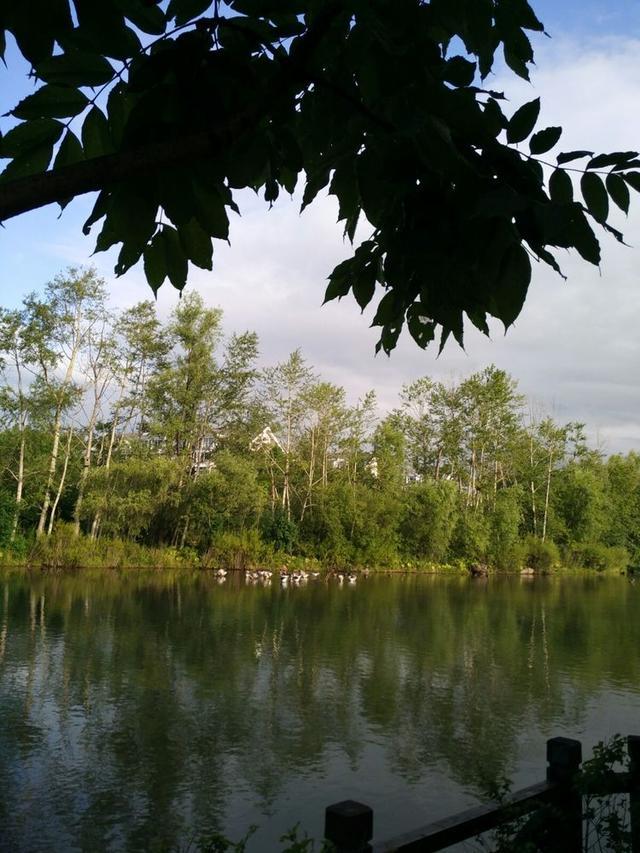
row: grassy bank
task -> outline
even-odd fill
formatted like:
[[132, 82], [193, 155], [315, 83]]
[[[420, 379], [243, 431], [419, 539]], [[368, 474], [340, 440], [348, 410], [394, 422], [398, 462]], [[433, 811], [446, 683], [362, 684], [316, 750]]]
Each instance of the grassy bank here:
[[627, 551], [597, 545], [575, 546], [560, 551], [554, 544], [529, 541], [504, 556], [499, 565], [461, 559], [449, 562], [395, 558], [374, 565], [359, 563], [346, 565], [335, 560], [288, 554], [263, 541], [255, 531], [239, 534], [224, 534], [218, 537], [205, 553], [199, 553], [193, 549], [168, 546], [151, 547], [127, 540], [102, 538], [95, 541], [84, 535], [76, 536], [70, 525], [60, 524], [50, 536], [28, 542], [23, 540], [8, 548], [0, 549], [0, 563], [6, 567], [27, 567], [43, 571], [59, 571], [89, 569], [173, 569], [242, 571], [265, 567], [277, 570], [300, 570], [329, 572], [347, 570], [396, 573], [446, 574], [451, 575], [517, 573], [523, 572], [536, 575], [587, 571], [602, 574], [620, 574], [630, 569]]

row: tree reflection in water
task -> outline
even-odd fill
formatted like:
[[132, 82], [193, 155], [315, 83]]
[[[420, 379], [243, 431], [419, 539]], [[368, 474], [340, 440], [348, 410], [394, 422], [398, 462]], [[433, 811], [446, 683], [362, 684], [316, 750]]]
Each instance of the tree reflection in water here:
[[640, 708], [640, 591], [620, 579], [580, 578], [475, 582], [457, 578], [370, 578], [353, 589], [319, 582], [297, 589], [242, 587], [233, 581], [222, 586], [205, 574], [102, 573], [93, 575], [29, 576], [9, 574], [0, 579], [0, 741], [0, 850], [171, 850], [215, 828], [238, 835], [254, 821], [266, 828], [256, 836], [256, 850], [297, 821], [317, 833], [325, 803], [351, 794], [366, 798], [379, 815], [378, 833], [387, 834], [471, 802], [491, 780], [521, 770], [542, 777], [545, 737], [561, 732], [584, 737], [586, 745], [629, 726]]

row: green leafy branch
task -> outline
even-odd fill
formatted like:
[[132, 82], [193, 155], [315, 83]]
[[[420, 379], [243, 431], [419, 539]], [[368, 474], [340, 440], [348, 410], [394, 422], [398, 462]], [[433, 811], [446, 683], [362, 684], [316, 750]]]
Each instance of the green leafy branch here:
[[[325, 301], [352, 294], [362, 310], [379, 297], [372, 324], [380, 328], [379, 350], [391, 352], [404, 326], [422, 348], [440, 335], [440, 350], [451, 335], [462, 345], [466, 319], [487, 335], [491, 315], [508, 327], [516, 320], [527, 297], [534, 258], [561, 273], [554, 249], [574, 249], [589, 263], [600, 265], [600, 245], [592, 225], [598, 225], [622, 243], [623, 235], [608, 222], [612, 206], [628, 213], [631, 189], [640, 190], [640, 161], [635, 151], [596, 155], [589, 150], [561, 153], [553, 165], [544, 156], [561, 140], [561, 127], [537, 128], [540, 99], [524, 104], [508, 119], [499, 106], [505, 95], [476, 85], [487, 78], [499, 48], [511, 72], [528, 80], [534, 52], [527, 32], [545, 32], [527, 0], [463, 0], [459, 2], [408, 0], [227, 0], [171, 0], [166, 9], [140, 0], [77, 1], [77, 22], [71, 17], [69, 0], [32, 0], [43, 24], [36, 34], [18, 0], [10, 0], [4, 23], [44, 84], [11, 112], [23, 122], [7, 132], [0, 142], [0, 155], [10, 160], [0, 178], [0, 221], [55, 200], [61, 204], [92, 189], [100, 192], [84, 233], [101, 220], [96, 251], [120, 245], [115, 271], [119, 276], [141, 260], [154, 292], [166, 279], [182, 290], [190, 263], [211, 270], [214, 239], [229, 239], [229, 212], [238, 212], [232, 190], [250, 187], [272, 205], [282, 189], [291, 194], [303, 177], [302, 210], [324, 190], [336, 197], [346, 237], [353, 243], [358, 222], [367, 219], [372, 233], [330, 274]], [[461, 41], [462, 55], [450, 55], [450, 45]], [[570, 175], [580, 173], [580, 199]], [[82, 119], [80, 139], [69, 126]], [[133, 26], [151, 39], [143, 46]], [[568, 164], [589, 157], [584, 169]], [[81, 89], [99, 87], [91, 98]], [[97, 104], [109, 89], [103, 109]], [[124, 64], [114, 73], [113, 59]]]

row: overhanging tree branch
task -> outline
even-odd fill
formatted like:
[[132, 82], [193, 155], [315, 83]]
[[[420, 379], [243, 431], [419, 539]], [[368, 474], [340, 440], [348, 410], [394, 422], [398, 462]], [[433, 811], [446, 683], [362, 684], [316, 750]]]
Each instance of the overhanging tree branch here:
[[121, 181], [155, 172], [160, 169], [180, 162], [205, 156], [215, 147], [226, 140], [237, 137], [250, 123], [250, 116], [244, 116], [221, 129], [201, 132], [171, 141], [150, 144], [131, 150], [95, 158], [55, 170], [10, 181], [0, 187], [0, 222], [20, 214], [53, 203], [66, 200], [89, 192], [99, 190]]
[[[273, 102], [267, 104], [263, 100], [255, 101], [218, 127], [175, 139], [146, 145], [130, 150], [94, 158], [54, 170], [0, 183], [0, 222], [45, 205], [68, 200], [77, 196], [108, 187], [118, 182], [153, 173], [165, 167], [205, 156], [222, 144], [231, 142], [254, 127], [261, 119], [266, 118]], [[291, 86], [303, 86], [313, 82], [314, 75], [308, 71], [308, 65], [313, 53], [343, 8], [342, 0], [335, 0], [326, 5], [310, 25], [306, 33], [299, 38], [295, 54], [286, 64], [282, 64], [283, 76], [280, 91], [273, 94], [276, 100], [290, 91]]]

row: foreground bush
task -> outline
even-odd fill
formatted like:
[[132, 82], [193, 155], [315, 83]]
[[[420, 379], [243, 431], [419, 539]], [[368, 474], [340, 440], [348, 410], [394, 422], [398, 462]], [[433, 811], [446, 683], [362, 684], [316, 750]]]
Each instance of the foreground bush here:
[[528, 537], [523, 544], [521, 558], [523, 566], [529, 568], [533, 569], [537, 572], [544, 572], [549, 571], [560, 564], [560, 555], [557, 546], [552, 542], [548, 541], [543, 541], [534, 537]]
[[229, 570], [242, 571], [260, 565], [264, 565], [274, 561], [274, 548], [268, 543], [263, 542], [258, 532], [253, 529], [242, 533], [222, 533], [215, 539], [201, 559], [201, 566], [206, 569], [221, 568]]
[[54, 530], [50, 536], [37, 539], [27, 553], [25, 561], [31, 565], [51, 570], [90, 568], [184, 568], [193, 567], [198, 564], [197, 556], [192, 552], [184, 549], [180, 551], [170, 547], [147, 547], [128, 540], [103, 538], [95, 540], [81, 536], [75, 536], [72, 524], [60, 523]]
[[591, 569], [600, 572], [618, 572], [625, 571], [630, 563], [630, 556], [627, 550], [623, 546], [609, 547], [599, 543], [572, 543], [564, 549], [564, 563], [567, 567]]

